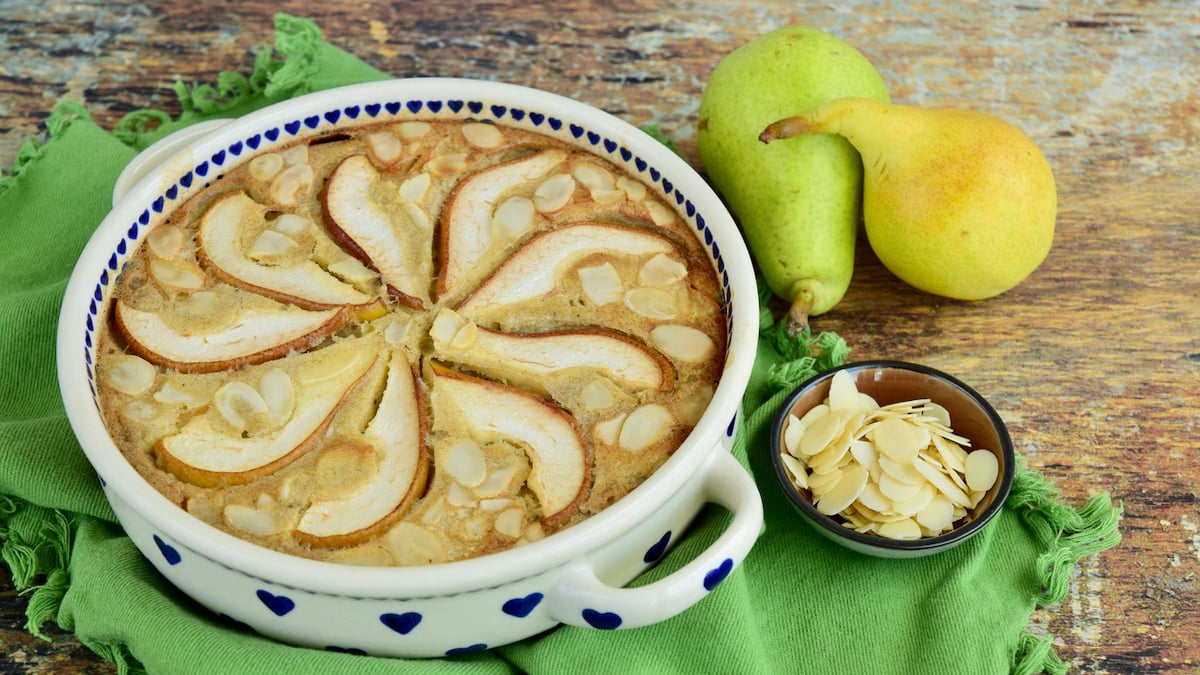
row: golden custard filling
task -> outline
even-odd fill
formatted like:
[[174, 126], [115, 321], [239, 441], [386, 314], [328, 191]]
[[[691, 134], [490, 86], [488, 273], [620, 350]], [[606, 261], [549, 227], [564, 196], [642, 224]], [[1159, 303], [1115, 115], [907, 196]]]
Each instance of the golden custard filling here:
[[677, 449], [708, 405], [724, 365], [726, 329], [718, 279], [704, 250], [678, 214], [634, 176], [607, 160], [535, 132], [488, 123], [432, 120], [365, 125], [261, 154], [218, 177], [152, 230], [121, 272], [97, 352], [98, 395], [105, 424], [129, 462], [162, 494], [196, 517], [246, 541], [307, 558], [366, 565], [421, 565], [470, 558], [534, 541], [595, 514], [639, 485]]

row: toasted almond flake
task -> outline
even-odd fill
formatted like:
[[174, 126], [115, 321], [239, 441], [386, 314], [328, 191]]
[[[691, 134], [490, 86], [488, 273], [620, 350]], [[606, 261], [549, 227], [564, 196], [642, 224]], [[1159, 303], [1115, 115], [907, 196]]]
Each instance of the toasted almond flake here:
[[490, 472], [482, 483], [473, 489], [474, 494], [481, 498], [492, 498], [510, 492], [514, 486], [513, 484], [517, 471], [516, 467], [512, 465], [506, 465]]
[[655, 225], [662, 226], [666, 226], [672, 223], [676, 220], [676, 215], [674, 211], [662, 203], [655, 201], [646, 202], [646, 207], [651, 220]]
[[433, 340], [436, 348], [440, 350], [457, 350], [470, 346], [474, 341], [473, 334], [477, 339], [477, 327], [474, 333], [470, 331], [463, 332], [467, 326], [474, 326], [474, 324], [456, 312], [448, 308], [442, 308], [436, 316], [430, 327], [429, 334]]
[[658, 320], [669, 320], [675, 318], [679, 313], [674, 294], [661, 288], [652, 288], [641, 287], [628, 290], [624, 296], [624, 303], [626, 307], [647, 318]]
[[296, 204], [300, 195], [311, 187], [314, 176], [313, 168], [307, 164], [295, 164], [289, 166], [277, 175], [272, 182], [269, 191], [271, 199], [278, 204], [288, 206]]
[[367, 134], [366, 141], [369, 155], [373, 163], [380, 168], [385, 168], [395, 165], [403, 155], [404, 148], [400, 139], [394, 134], [389, 131], [381, 131]]
[[614, 266], [607, 261], [599, 265], [580, 267], [577, 271], [581, 284], [584, 297], [593, 304], [598, 306], [607, 304], [621, 300], [624, 295], [624, 287], [620, 275]]
[[269, 153], [258, 156], [251, 160], [248, 168], [252, 178], [262, 181], [267, 181], [273, 178], [284, 167], [284, 159], [279, 153]]
[[526, 515], [524, 509], [518, 507], [516, 508], [509, 508], [498, 515], [494, 524], [494, 529], [500, 534], [514, 539], [520, 536], [524, 532]]
[[478, 122], [463, 124], [461, 131], [464, 138], [472, 145], [479, 148], [489, 149], [500, 146], [503, 141], [503, 135], [501, 131], [496, 125]]
[[385, 538], [386, 545], [397, 564], [406, 566], [435, 564], [445, 562], [447, 557], [445, 548], [437, 535], [422, 526], [406, 521], [401, 521], [389, 531]]
[[290, 417], [295, 408], [295, 393], [291, 377], [285, 372], [276, 368], [272, 368], [262, 375], [259, 381], [258, 390], [267, 406], [266, 415], [267, 424], [273, 427], [284, 424]]
[[183, 241], [183, 232], [179, 227], [172, 225], [161, 225], [153, 230], [147, 237], [147, 245], [152, 253], [161, 258], [167, 259], [176, 257], [181, 252]]
[[122, 393], [132, 396], [139, 396], [149, 391], [156, 381], [158, 374], [157, 369], [150, 363], [135, 355], [122, 354], [116, 356], [110, 361], [110, 365], [106, 373], [106, 379], [110, 386]]
[[178, 260], [168, 260], [155, 258], [149, 262], [149, 275], [157, 285], [165, 290], [181, 292], [192, 292], [204, 289], [209, 285], [209, 279], [202, 269], [194, 263]]
[[240, 504], [228, 504], [224, 509], [223, 513], [225, 521], [232, 527], [246, 533], [262, 536], [274, 534], [282, 530], [271, 511]]
[[468, 488], [457, 482], [451, 482], [447, 490], [446, 499], [446, 503], [450, 506], [456, 507], [471, 506], [476, 503], [476, 499], [468, 490]]
[[681, 403], [678, 414], [682, 422], [691, 426], [695, 426], [708, 408], [715, 391], [711, 385], [705, 385], [697, 390]]
[[644, 184], [626, 176], [619, 176], [616, 181], [616, 186], [626, 193], [627, 197], [632, 201], [641, 201], [646, 197], [647, 189]]
[[477, 325], [472, 322], [466, 322], [457, 330], [447, 346], [450, 350], [463, 351], [468, 349], [475, 345], [478, 340], [479, 335]]
[[652, 343], [663, 352], [671, 357], [687, 363], [701, 363], [712, 357], [716, 352], [716, 345], [707, 334], [693, 327], [675, 324], [663, 324], [652, 329], [650, 335]]
[[190, 409], [196, 408], [207, 403], [208, 397], [197, 391], [183, 388], [174, 382], [166, 382], [153, 396], [154, 400], [167, 405], [181, 405]]
[[653, 256], [639, 269], [639, 281], [642, 285], [652, 287], [661, 287], [673, 284], [685, 278], [688, 272], [687, 267], [680, 261], [671, 256], [661, 253]]
[[610, 206], [624, 199], [626, 194], [623, 191], [614, 189], [602, 190], [593, 189], [589, 191], [589, 197], [599, 205]]
[[299, 248], [299, 244], [293, 239], [286, 235], [272, 229], [265, 229], [254, 241], [247, 251], [247, 256], [257, 261], [261, 261], [282, 255]]
[[420, 172], [409, 177], [401, 183], [398, 190], [398, 194], [401, 201], [406, 202], [416, 202], [421, 200], [426, 194], [432, 182], [432, 178], [428, 172]]
[[155, 421], [159, 417], [160, 413], [158, 406], [148, 401], [141, 399], [136, 399], [129, 401], [121, 407], [121, 415], [133, 421], [144, 424]]
[[355, 284], [363, 284], [373, 280], [377, 277], [377, 273], [369, 269], [357, 259], [350, 256], [344, 256], [328, 266], [327, 270], [340, 279]]
[[476, 487], [483, 483], [487, 476], [486, 460], [481, 447], [471, 439], [462, 439], [455, 443], [447, 452], [441, 465], [448, 475], [464, 486], [470, 488]]
[[399, 129], [400, 136], [406, 140], [410, 140], [420, 138], [428, 134], [432, 129], [431, 125], [425, 122], [415, 121], [408, 121], [400, 124]]
[[622, 426], [627, 416], [627, 413], [621, 413], [613, 417], [598, 422], [594, 425], [593, 430], [595, 436], [600, 443], [612, 447], [616, 446]]
[[493, 513], [501, 511], [518, 503], [510, 498], [505, 497], [503, 498], [488, 498], [480, 500], [478, 506], [481, 511]]
[[586, 410], [599, 410], [606, 409], [615, 404], [616, 398], [611, 385], [604, 379], [597, 377], [589, 381], [580, 391], [580, 400]]
[[534, 202], [525, 196], [513, 196], [500, 203], [493, 213], [492, 222], [494, 230], [503, 237], [510, 240], [517, 239], [532, 228], [535, 214]]
[[238, 380], [234, 380], [226, 383], [219, 388], [214, 395], [214, 403], [217, 411], [224, 420], [238, 432], [244, 431], [248, 426], [250, 417], [268, 412], [269, 408], [267, 403], [257, 389], [246, 383]]
[[551, 213], [562, 209], [570, 201], [576, 186], [575, 180], [570, 174], [560, 173], [552, 176], [541, 182], [535, 191], [532, 200], [536, 208], [543, 213]]
[[612, 174], [602, 167], [590, 161], [576, 162], [572, 169], [572, 175], [581, 185], [590, 190], [612, 190], [614, 186], [614, 180]]
[[448, 153], [435, 156], [427, 163], [426, 168], [431, 174], [441, 177], [446, 177], [455, 175], [461, 173], [466, 170], [467, 166], [466, 159], [468, 158], [466, 153], [459, 152], [457, 153]]
[[302, 144], [290, 147], [280, 153], [285, 164], [292, 166], [307, 164], [309, 159], [308, 146]]
[[669, 409], [660, 404], [646, 404], [632, 411], [621, 426], [618, 442], [620, 448], [635, 452], [645, 450], [661, 440], [674, 425], [675, 421]]

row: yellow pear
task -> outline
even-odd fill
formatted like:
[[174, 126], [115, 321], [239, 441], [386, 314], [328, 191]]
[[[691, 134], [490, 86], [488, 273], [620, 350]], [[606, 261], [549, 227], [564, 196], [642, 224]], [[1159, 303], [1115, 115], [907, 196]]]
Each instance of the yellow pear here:
[[831, 133], [843, 136], [861, 153], [864, 169], [863, 218], [870, 245], [884, 265], [898, 277], [920, 290], [955, 299], [980, 300], [1008, 291], [1029, 276], [1049, 255], [1055, 226], [1057, 199], [1052, 169], [1036, 144], [1017, 127], [990, 114], [958, 109], [932, 109], [883, 103], [861, 98], [850, 97], [833, 100], [802, 115], [770, 124], [759, 137], [765, 142], [798, 135]]

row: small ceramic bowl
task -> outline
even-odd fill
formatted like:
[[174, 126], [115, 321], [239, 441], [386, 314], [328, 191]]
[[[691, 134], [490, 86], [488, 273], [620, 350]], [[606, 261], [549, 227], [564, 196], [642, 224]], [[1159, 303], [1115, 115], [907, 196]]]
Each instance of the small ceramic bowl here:
[[[866, 361], [844, 365], [811, 378], [796, 389], [781, 406], [773, 425], [771, 436], [772, 460], [780, 486], [804, 520], [823, 536], [848, 549], [878, 557], [901, 558], [919, 557], [951, 549], [980, 532], [1001, 509], [1011, 489], [1014, 473], [1015, 457], [1010, 437], [1004, 423], [993, 407], [977, 392], [956, 378], [927, 366], [895, 361]], [[967, 509], [967, 515], [954, 523], [953, 528], [941, 534], [913, 539], [897, 539], [856, 531], [841, 518], [822, 514], [814, 505], [810, 491], [796, 487], [780, 454], [786, 453], [784, 435], [789, 415], [800, 417], [827, 399], [834, 374], [843, 370], [852, 376], [859, 392], [871, 396], [880, 406], [920, 399], [929, 399], [948, 411], [954, 433], [971, 440], [967, 450], [984, 449], [991, 451], [999, 462], [996, 480], [974, 507]]]

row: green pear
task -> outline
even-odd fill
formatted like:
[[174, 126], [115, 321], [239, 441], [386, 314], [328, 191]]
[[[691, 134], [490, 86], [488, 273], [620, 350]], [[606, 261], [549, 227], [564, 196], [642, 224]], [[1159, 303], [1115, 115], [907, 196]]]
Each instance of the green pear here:
[[989, 114], [961, 109], [933, 109], [880, 103], [869, 99], [850, 97], [829, 102], [805, 114], [773, 123], [761, 135], [766, 143], [779, 138], [834, 133], [845, 137], [859, 150], [864, 166], [863, 218], [870, 245], [883, 264], [900, 279], [921, 290], [951, 298], [977, 301], [1008, 291], [1029, 276], [1048, 256], [1055, 228], [1057, 199], [1055, 181], [1049, 164], [1037, 145], [1016, 126]]
[[698, 112], [697, 149], [706, 174], [740, 225], [764, 280], [775, 294], [791, 303], [791, 325], [794, 332], [807, 323], [807, 316], [825, 313], [840, 301], [850, 284], [861, 205], [862, 163], [856, 150], [840, 136], [820, 135], [767, 146], [757, 140], [764, 126], [783, 117], [797, 115], [838, 97], [859, 96], [888, 102], [888, 92], [881, 76], [862, 54], [839, 38], [810, 26], [790, 25], [760, 36], [730, 52], [717, 64], [706, 83]]

